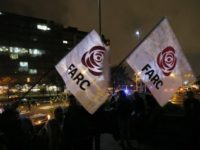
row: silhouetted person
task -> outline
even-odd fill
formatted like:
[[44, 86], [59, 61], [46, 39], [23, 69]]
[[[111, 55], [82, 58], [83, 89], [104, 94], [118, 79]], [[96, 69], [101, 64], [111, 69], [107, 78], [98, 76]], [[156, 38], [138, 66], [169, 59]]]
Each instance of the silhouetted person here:
[[194, 93], [192, 91], [188, 91], [186, 94], [186, 99], [184, 101], [184, 109], [186, 121], [186, 124], [189, 129], [191, 137], [189, 138], [190, 142], [191, 145], [189, 146], [198, 146], [196, 145], [198, 142], [199, 138], [199, 134], [200, 126], [199, 128], [200, 122], [200, 104], [199, 100], [194, 97]]
[[133, 108], [131, 119], [132, 127], [131, 125], [132, 134], [134, 139], [137, 140], [138, 144], [139, 144], [140, 141], [143, 137], [146, 131], [144, 131], [146, 126], [145, 123], [146, 125], [147, 115], [147, 105], [146, 101], [142, 97], [139, 92], [134, 92], [132, 96], [133, 102]]
[[63, 124], [64, 116], [64, 112], [62, 108], [63, 107], [57, 107], [54, 111], [54, 119], [49, 120], [47, 124], [46, 125], [47, 134], [49, 143], [49, 150], [61, 150], [63, 146]]
[[145, 116], [143, 123], [143, 125], [144, 129], [142, 129], [143, 133], [144, 136], [150, 138], [154, 133], [158, 124], [159, 119], [162, 113], [161, 112], [161, 108], [153, 96], [154, 95], [148, 94], [146, 95], [145, 96], [145, 100], [144, 100], [146, 104], [145, 104], [146, 109]]
[[127, 97], [124, 91], [122, 90], [118, 92], [117, 106], [117, 111], [118, 127], [120, 138], [120, 145], [121, 145], [123, 149], [132, 148], [130, 141], [130, 120], [132, 108], [131, 102]]
[[92, 119], [90, 114], [82, 107], [77, 103], [76, 98], [72, 95], [71, 94], [68, 98], [70, 104], [67, 111], [65, 116], [63, 129], [64, 133], [64, 137], [65, 149], [68, 150], [92, 150], [93, 135], [92, 134], [90, 131], [90, 130], [92, 127], [91, 123]]
[[147, 104], [146, 104], [144, 99], [140, 96], [138, 92], [135, 92], [134, 95], [133, 105], [134, 107], [135, 115], [138, 119], [142, 119], [146, 117], [147, 113]]
[[31, 147], [33, 135], [34, 133], [33, 127], [31, 122], [30, 119], [21, 117], [19, 114], [19, 111], [11, 106], [8, 106], [5, 110], [2, 115], [2, 130], [5, 135], [5, 139], [6, 147], [8, 150], [29, 150], [33, 147]]

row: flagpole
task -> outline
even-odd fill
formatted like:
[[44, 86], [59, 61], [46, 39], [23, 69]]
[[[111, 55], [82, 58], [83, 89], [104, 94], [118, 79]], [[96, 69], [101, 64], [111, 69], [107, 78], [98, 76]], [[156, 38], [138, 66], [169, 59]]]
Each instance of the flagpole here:
[[101, 0], [98, 0], [98, 10], [99, 10], [98, 14], [99, 18], [98, 16], [99, 20], [99, 33], [101, 37], [102, 32], [101, 34], [102, 30], [101, 32]]
[[113, 70], [112, 74], [113, 74], [118, 71], [119, 68], [124, 62], [132, 53], [135, 49], [137, 49], [142, 42], [146, 40], [146, 39], [156, 28], [163, 20], [167, 18], [168, 17], [162, 17], [160, 21], [149, 31], [151, 32], [148, 32], [144, 38], [137, 44], [135, 48], [132, 49], [134, 50], [131, 50], [125, 58], [121, 60], [121, 61], [117, 66], [115, 70]]

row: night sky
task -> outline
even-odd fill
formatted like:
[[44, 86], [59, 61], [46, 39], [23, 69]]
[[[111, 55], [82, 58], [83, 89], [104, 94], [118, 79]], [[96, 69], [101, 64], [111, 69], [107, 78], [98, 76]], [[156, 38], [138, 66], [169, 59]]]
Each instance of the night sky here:
[[[117, 64], [135, 47], [138, 41], [134, 33], [138, 28], [141, 32], [141, 40], [151, 29], [163, 16], [167, 16], [184, 52], [192, 67], [196, 75], [200, 75], [200, 8], [200, 0], [122, 0], [101, 0], [102, 4], [102, 33], [111, 40], [111, 64]], [[71, 26], [76, 27], [80, 30], [87, 31], [94, 29], [98, 30], [98, 0], [32, 0], [34, 1], [26, 0], [0, 0], [0, 11], [12, 12], [18, 14], [52, 20], [56, 22], [61, 23], [66, 27]]]

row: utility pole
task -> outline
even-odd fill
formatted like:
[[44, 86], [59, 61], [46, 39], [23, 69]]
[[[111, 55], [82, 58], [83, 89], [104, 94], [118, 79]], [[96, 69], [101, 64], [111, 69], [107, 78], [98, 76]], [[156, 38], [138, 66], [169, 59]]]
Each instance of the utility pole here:
[[102, 30], [101, 32], [101, 0], [98, 0], [98, 9], [99, 13], [98, 11], [99, 19], [99, 33], [101, 37], [102, 32], [101, 34]]

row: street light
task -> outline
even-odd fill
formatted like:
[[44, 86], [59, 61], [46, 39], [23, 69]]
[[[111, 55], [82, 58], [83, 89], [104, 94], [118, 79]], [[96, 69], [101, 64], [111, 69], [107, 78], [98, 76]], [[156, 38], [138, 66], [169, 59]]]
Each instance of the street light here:
[[139, 70], [139, 72], [135, 72], [135, 79], [136, 87], [136, 91], [140, 91], [139, 90], [138, 82], [140, 81], [140, 77], [141, 73]]
[[136, 36], [138, 41], [139, 41], [141, 33], [140, 30], [137, 29], [135, 32], [135, 36]]
[[[141, 72], [135, 72], [135, 79], [136, 87], [136, 91], [138, 91], [139, 90], [138, 85], [138, 80], [139, 78], [138, 77], [140, 76]], [[139, 29], [138, 28], [135, 32], [135, 35], [137, 38], [138, 43], [140, 38], [140, 34], [141, 34]]]

